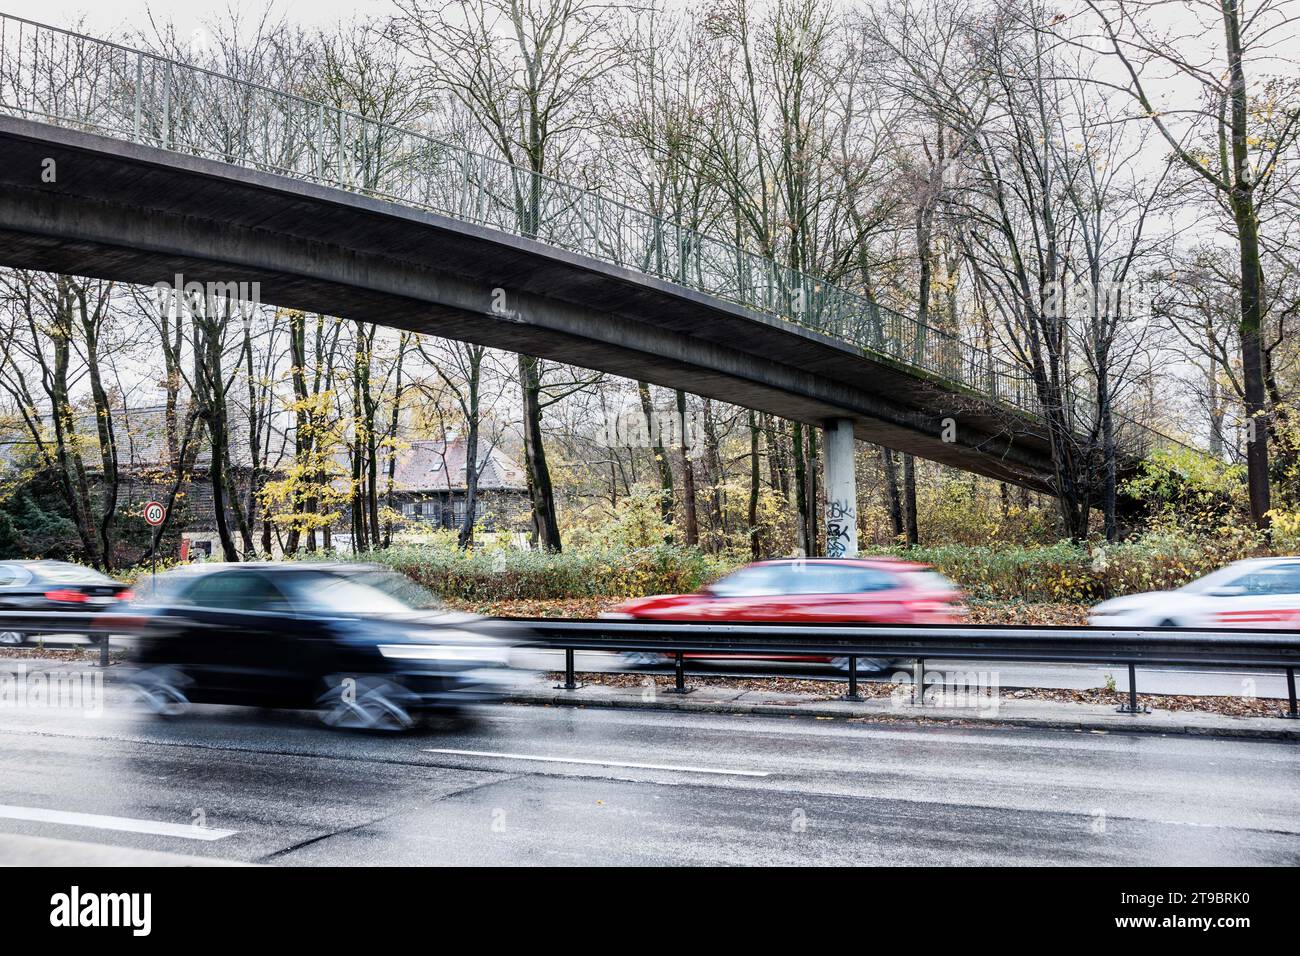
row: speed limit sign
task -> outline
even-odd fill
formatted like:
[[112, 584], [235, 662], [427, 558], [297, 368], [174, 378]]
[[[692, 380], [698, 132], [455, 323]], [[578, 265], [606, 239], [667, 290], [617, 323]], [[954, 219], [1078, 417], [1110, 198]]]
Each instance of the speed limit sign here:
[[166, 515], [166, 511], [165, 507], [161, 502], [155, 501], [149, 501], [144, 506], [143, 515], [146, 522], [152, 526], [157, 526], [162, 524]]

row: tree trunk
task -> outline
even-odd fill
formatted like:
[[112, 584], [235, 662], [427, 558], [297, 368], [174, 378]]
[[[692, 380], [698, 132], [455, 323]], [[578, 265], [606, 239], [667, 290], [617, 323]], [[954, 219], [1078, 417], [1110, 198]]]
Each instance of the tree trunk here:
[[479, 423], [476, 418], [468, 422], [465, 455], [466, 505], [465, 514], [458, 532], [458, 544], [461, 549], [468, 549], [473, 546], [477, 501], [477, 495], [480, 470], [478, 465]]
[[914, 456], [906, 452], [903, 456], [903, 511], [905, 524], [906, 544], [913, 547], [919, 545], [919, 529], [917, 511], [917, 503]]
[[712, 401], [706, 397], [703, 401], [703, 427], [705, 443], [704, 454], [710, 487], [709, 500], [711, 538], [709, 545], [711, 550], [719, 550], [725, 540], [727, 532], [723, 484], [725, 480], [725, 476], [720, 453], [720, 445], [712, 412]]
[[1102, 499], [1104, 530], [1107, 541], [1116, 542], [1119, 537], [1117, 510], [1117, 450], [1108, 371], [1101, 356], [1099, 356], [1097, 382], [1098, 411], [1101, 417], [1104, 473]]
[[904, 522], [902, 502], [899, 485], [897, 466], [893, 451], [887, 448], [881, 447], [881, 454], [884, 471], [888, 506], [894, 543], [898, 543], [903, 540], [904, 532]]
[[560, 552], [562, 547], [555, 506], [553, 489], [546, 457], [541, 426], [540, 383], [539, 359], [519, 353], [518, 364], [523, 403], [523, 420], [524, 446], [527, 480], [532, 506], [533, 535], [538, 547], [545, 551]]
[[60, 276], [57, 281], [54, 327], [49, 330], [52, 358], [48, 391], [51, 402], [51, 414], [55, 431], [55, 448], [60, 485], [83, 547], [87, 562], [98, 567], [103, 566], [93, 519], [88, 480], [82, 458], [76, 442], [76, 432], [69, 392], [68, 369], [72, 347], [71, 295], [68, 278]]
[[480, 409], [480, 375], [482, 351], [476, 346], [470, 346], [477, 351], [471, 351], [465, 388], [464, 410], [467, 428], [465, 466], [466, 490], [466, 513], [458, 533], [458, 545], [463, 550], [473, 547], [477, 506], [478, 486], [481, 470], [479, 466], [479, 448], [481, 424]]
[[77, 297], [84, 337], [88, 376], [95, 413], [102, 474], [103, 496], [100, 507], [101, 511], [98, 526], [99, 547], [105, 571], [114, 568], [114, 553], [112, 527], [116, 517], [120, 483], [117, 450], [112, 410], [102, 379], [99, 361], [99, 345], [98, 336], [100, 303], [92, 310], [88, 302], [85, 287], [78, 285]]
[[791, 442], [793, 458], [794, 481], [797, 507], [797, 546], [801, 555], [812, 556], [815, 541], [810, 540], [808, 533], [809, 527], [807, 492], [808, 488], [802, 423], [795, 421], [793, 425]]
[[1242, 50], [1238, 0], [1223, 0], [1221, 5], [1225, 29], [1231, 108], [1231, 147], [1233, 175], [1229, 200], [1238, 232], [1240, 265], [1241, 311], [1240, 331], [1245, 413], [1250, 424], [1246, 451], [1248, 487], [1252, 519], [1259, 529], [1268, 529], [1271, 504], [1268, 465], [1268, 421], [1263, 350], [1261, 340], [1262, 316], [1260, 247], [1248, 153], [1248, 102]]
[[[302, 463], [309, 448], [309, 418], [305, 404], [308, 394], [306, 378], [306, 313], [291, 311], [289, 317], [290, 376], [295, 403], [294, 460]], [[301, 530], [296, 524], [291, 524], [283, 545], [284, 554], [291, 556], [297, 552], [300, 546]], [[303, 513], [307, 503], [296, 493], [290, 504], [292, 514], [297, 515]]]
[[[397, 442], [401, 420], [402, 398], [404, 393], [403, 374], [404, 359], [411, 333], [403, 332], [399, 340], [399, 349], [395, 369], [395, 384], [388, 435], [390, 443], [387, 454], [385, 485], [385, 505], [391, 515], [394, 507], [395, 477], [397, 458]], [[385, 521], [382, 544], [382, 548], [388, 548], [392, 543], [393, 523], [390, 517]]]
[[[638, 392], [647, 431], [647, 436], [652, 442], [653, 452], [660, 479], [660, 510], [662, 520], [667, 529], [666, 536], [671, 543], [674, 512], [674, 496], [672, 467], [667, 458], [660, 430], [656, 421], [649, 385], [643, 381], [638, 381]], [[679, 427], [684, 429], [685, 423], [684, 414], [679, 419]]]
[[201, 405], [208, 433], [210, 450], [209, 481], [212, 493], [214, 518], [224, 560], [234, 563], [240, 559], [228, 522], [224, 465], [227, 461], [228, 425], [224, 374], [221, 361], [222, 357], [220, 322], [214, 315], [214, 303], [205, 298], [192, 303], [192, 308], [200, 311], [202, 315], [194, 315], [193, 328], [199, 340], [194, 351], [195, 371], [194, 380], [200, 393], [197, 398]]

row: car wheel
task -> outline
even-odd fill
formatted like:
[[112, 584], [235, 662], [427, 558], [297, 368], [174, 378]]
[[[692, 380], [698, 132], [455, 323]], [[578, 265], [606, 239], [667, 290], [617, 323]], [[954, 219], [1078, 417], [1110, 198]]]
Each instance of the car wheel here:
[[[890, 669], [891, 664], [888, 660], [866, 657], [859, 657], [857, 663], [858, 674], [869, 673], [879, 673]], [[830, 663], [836, 669], [844, 673], [848, 673], [851, 659], [847, 656], [832, 657]]]
[[24, 637], [22, 633], [14, 631], [5, 631], [0, 633], [0, 645], [4, 645], [13, 646], [22, 644]]
[[327, 726], [338, 729], [398, 732], [410, 729], [417, 723], [411, 712], [409, 701], [411, 694], [396, 684], [380, 678], [354, 677], [338, 675], [327, 680], [328, 688], [318, 699], [322, 720]]
[[1171, 618], [1166, 618], [1157, 625], [1158, 627], [1165, 628], [1172, 628], [1181, 626], [1178, 622]]
[[189, 709], [191, 703], [184, 689], [190, 681], [181, 672], [173, 668], [168, 667], [144, 672], [134, 679], [133, 685], [147, 710], [155, 715], [169, 717], [184, 715]]

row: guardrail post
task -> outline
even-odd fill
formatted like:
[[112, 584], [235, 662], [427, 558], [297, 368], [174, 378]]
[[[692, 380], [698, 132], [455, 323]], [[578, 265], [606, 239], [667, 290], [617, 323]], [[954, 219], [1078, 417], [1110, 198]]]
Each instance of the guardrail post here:
[[1288, 695], [1288, 710], [1280, 716], [1290, 719], [1297, 719], [1300, 715], [1297, 711], [1297, 699], [1295, 675], [1295, 671], [1294, 667], [1286, 667]]
[[565, 648], [565, 676], [564, 683], [554, 685], [554, 689], [576, 690], [584, 686], [576, 681], [575, 666], [575, 652], [573, 648]]
[[674, 670], [675, 674], [675, 686], [669, 693], [686, 694], [690, 690], [685, 686], [684, 667], [684, 653], [678, 650], [675, 654]]
[[105, 634], [99, 638], [99, 666], [106, 669], [110, 664], [109, 635]]
[[1128, 663], [1128, 703], [1117, 708], [1117, 713], [1140, 714], [1150, 712], [1147, 708], [1139, 707], [1137, 699], [1135, 668], [1134, 663]]
[[917, 658], [914, 662], [914, 673], [913, 677], [914, 689], [913, 695], [914, 699], [914, 705], [920, 707], [924, 706], [925, 667], [923, 659]]
[[849, 684], [848, 692], [843, 699], [853, 701], [860, 701], [863, 699], [859, 693], [858, 686], [858, 659], [856, 655], [849, 655], [848, 662], [849, 666], [848, 670]]

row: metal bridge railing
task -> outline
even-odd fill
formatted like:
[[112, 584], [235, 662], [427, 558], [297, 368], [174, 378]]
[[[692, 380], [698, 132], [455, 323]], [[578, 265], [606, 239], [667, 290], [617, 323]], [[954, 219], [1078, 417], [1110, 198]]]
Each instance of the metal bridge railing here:
[[840, 287], [671, 220], [416, 131], [376, 121], [354, 112], [139, 50], [0, 13], [0, 111], [37, 120], [349, 190], [540, 241], [579, 254], [632, 269], [809, 328], [1038, 418], [1043, 414], [1032, 380], [1025, 371], [984, 349]]

